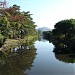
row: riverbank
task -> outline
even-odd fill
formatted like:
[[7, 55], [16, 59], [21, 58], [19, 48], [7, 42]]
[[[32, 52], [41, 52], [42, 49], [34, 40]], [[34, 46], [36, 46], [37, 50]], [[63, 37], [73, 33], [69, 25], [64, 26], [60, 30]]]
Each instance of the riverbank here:
[[5, 43], [4, 44], [3, 46], [2, 44], [2, 48], [1, 46], [0, 51], [4, 52], [9, 51], [13, 48], [14, 48], [22, 44], [30, 41], [34, 39], [36, 36], [27, 36], [23, 39], [18, 38], [16, 39], [6, 39]]

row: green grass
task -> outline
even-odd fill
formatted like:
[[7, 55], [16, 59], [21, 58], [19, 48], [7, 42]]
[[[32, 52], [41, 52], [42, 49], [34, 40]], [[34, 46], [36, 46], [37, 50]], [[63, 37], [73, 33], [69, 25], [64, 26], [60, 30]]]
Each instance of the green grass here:
[[18, 38], [16, 39], [6, 39], [5, 43], [4, 44], [0, 49], [0, 51], [4, 51], [2, 52], [9, 50], [18, 46], [29, 41], [33, 40], [35, 37], [33, 36], [27, 35], [29, 36], [27, 36], [23, 39]]

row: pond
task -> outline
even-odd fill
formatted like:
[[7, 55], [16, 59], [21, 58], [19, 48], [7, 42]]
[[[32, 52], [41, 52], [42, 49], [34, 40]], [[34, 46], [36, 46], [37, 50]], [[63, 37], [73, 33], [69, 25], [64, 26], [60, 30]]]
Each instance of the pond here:
[[43, 40], [38, 41], [40, 40], [38, 40], [34, 42], [24, 44], [16, 48], [12, 49], [10, 53], [9, 52], [6, 58], [3, 54], [0, 58], [0, 75], [73, 75], [75, 74], [74, 70], [75, 72], [75, 62], [74, 64], [75, 58], [73, 58], [69, 57], [69, 54], [57, 54], [53, 53], [53, 51], [54, 47], [52, 43], [48, 43], [50, 42], [45, 40], [41, 39]]

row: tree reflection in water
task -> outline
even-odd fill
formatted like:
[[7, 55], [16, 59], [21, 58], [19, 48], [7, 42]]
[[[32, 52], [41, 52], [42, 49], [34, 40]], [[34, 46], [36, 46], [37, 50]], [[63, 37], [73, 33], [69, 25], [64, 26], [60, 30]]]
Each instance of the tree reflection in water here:
[[[66, 51], [68, 50], [65, 48], [58, 47], [60, 48], [55, 47], [54, 49], [55, 53], [54, 51], [55, 55], [55, 58], [59, 60], [60, 61], [67, 63], [75, 63], [75, 54], [71, 52], [71, 53]], [[61, 50], [63, 52], [60, 52]], [[57, 52], [58, 50], [59, 52]], [[71, 51], [72, 51], [72, 50], [71, 49]]]
[[28, 75], [26, 74], [25, 73], [26, 68], [27, 69], [31, 69], [31, 68], [33, 65], [32, 64], [35, 58], [36, 54], [36, 49], [34, 45], [33, 46], [33, 42], [30, 42], [26, 43], [16, 48], [12, 49], [10, 53], [7, 53], [9, 54], [5, 57], [1, 52], [0, 61], [0, 75]]
[[67, 54], [57, 54], [55, 53], [56, 60], [57, 59], [60, 61], [67, 63], [75, 63], [75, 55]]
[[[60, 40], [60, 38], [55, 39], [57, 38], [53, 38], [53, 41], [52, 38], [49, 42], [53, 44], [54, 46], [54, 50], [53, 51], [55, 55], [56, 59], [58, 59], [60, 61], [67, 63], [75, 63], [75, 41], [74, 43], [75, 39], [74, 41], [70, 41], [70, 39], [66, 40]], [[65, 43], [66, 43], [66, 44], [65, 45]]]
[[54, 48], [53, 52], [55, 53], [55, 57], [59, 60], [67, 63], [75, 63], [75, 42], [68, 40], [63, 40], [57, 39], [57, 41], [54, 37], [54, 41], [52, 41], [53, 44], [55, 48]]

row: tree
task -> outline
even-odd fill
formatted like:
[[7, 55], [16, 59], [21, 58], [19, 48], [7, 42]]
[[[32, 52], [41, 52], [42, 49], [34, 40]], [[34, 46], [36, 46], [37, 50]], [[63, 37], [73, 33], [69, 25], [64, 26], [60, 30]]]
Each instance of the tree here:
[[50, 41], [48, 42], [51, 42], [52, 38], [52, 31], [44, 31], [43, 34], [43, 38]]
[[10, 23], [7, 18], [8, 17], [2, 17], [0, 20], [0, 25], [1, 23], [0, 27], [0, 31], [2, 32], [0, 32], [3, 36], [7, 37], [9, 33], [10, 29]]
[[14, 5], [10, 7], [3, 10], [1, 10], [0, 15], [1, 13], [0, 18], [0, 30], [1, 34], [5, 37], [7, 37], [11, 38], [12, 36], [13, 40], [15, 38], [24, 38], [26, 34], [27, 35], [34, 35], [36, 31], [35, 28], [36, 26], [34, 21], [33, 23], [33, 20], [29, 11], [25, 12], [24, 10], [24, 12], [20, 12], [20, 6]]
[[[53, 40], [54, 41], [52, 41], [55, 46], [59, 48], [59, 47], [66, 48], [66, 52], [68, 49], [69, 48], [71, 48], [71, 51], [73, 49], [74, 50], [75, 48], [74, 46], [75, 44], [74, 40], [75, 42], [75, 19], [68, 19], [70, 20], [66, 19], [68, 20], [64, 20], [57, 22], [59, 23], [56, 23], [53, 30], [52, 29]], [[69, 52], [71, 52], [70, 50]], [[75, 51], [73, 51], [74, 53]]]

